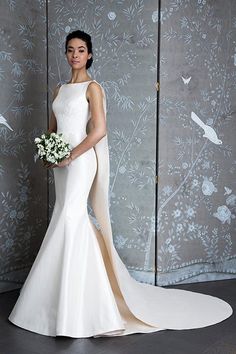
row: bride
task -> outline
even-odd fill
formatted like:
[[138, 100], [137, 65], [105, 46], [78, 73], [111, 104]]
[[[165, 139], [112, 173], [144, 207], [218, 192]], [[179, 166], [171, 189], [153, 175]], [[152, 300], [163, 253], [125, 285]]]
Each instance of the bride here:
[[[104, 88], [87, 74], [87, 69], [92, 65], [93, 57], [91, 36], [83, 31], [77, 30], [67, 35], [65, 46], [67, 61], [71, 68], [71, 80], [55, 89], [49, 132], [62, 133], [65, 140], [70, 143], [72, 150], [70, 156], [57, 165], [47, 163], [46, 168], [53, 168], [55, 183], [56, 199], [51, 220], [36, 258], [21, 290], [18, 298], [8, 318], [14, 324], [24, 329], [44, 335], [53, 336], [61, 335], [75, 338], [107, 336], [120, 336], [135, 333], [145, 333], [171, 329], [181, 330], [205, 327], [223, 321], [232, 314], [231, 306], [219, 298], [203, 294], [177, 289], [168, 289], [138, 282], [129, 273], [114, 247], [109, 211], [109, 154], [106, 124], [106, 98]], [[88, 198], [100, 227], [95, 227], [87, 211]]]

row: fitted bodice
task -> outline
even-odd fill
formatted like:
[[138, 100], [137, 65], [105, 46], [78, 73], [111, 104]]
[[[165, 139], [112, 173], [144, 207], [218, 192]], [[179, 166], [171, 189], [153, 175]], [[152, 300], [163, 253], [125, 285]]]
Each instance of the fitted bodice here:
[[88, 86], [90, 82], [96, 80], [92, 80], [84, 82], [69, 84], [63, 84], [60, 88], [58, 93], [55, 99], [52, 104], [52, 108], [56, 118], [57, 124], [57, 134], [62, 133], [65, 140], [73, 147], [80, 143], [87, 135], [86, 131], [86, 127], [91, 114], [90, 109], [89, 103], [86, 98], [86, 91]]

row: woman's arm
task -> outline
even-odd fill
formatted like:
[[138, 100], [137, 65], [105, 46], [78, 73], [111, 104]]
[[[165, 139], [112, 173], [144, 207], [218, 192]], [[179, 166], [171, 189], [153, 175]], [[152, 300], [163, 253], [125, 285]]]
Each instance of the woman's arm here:
[[72, 150], [71, 155], [71, 159], [73, 160], [94, 146], [100, 140], [107, 134], [106, 127], [106, 123], [105, 114], [103, 106], [103, 93], [100, 85], [93, 81], [89, 86], [87, 90], [87, 98], [90, 104], [91, 116], [87, 127], [88, 133], [85, 139]]

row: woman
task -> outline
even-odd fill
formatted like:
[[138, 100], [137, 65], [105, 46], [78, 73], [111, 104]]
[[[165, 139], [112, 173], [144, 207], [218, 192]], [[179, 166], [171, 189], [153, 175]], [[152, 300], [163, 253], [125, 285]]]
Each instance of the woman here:
[[[47, 164], [47, 168], [53, 168], [55, 181], [56, 200], [51, 220], [38, 254], [23, 286], [18, 299], [9, 317], [11, 322], [25, 329], [45, 335], [54, 336], [61, 335], [78, 338], [84, 337], [119, 336], [135, 333], [146, 333], [169, 329], [188, 329], [208, 326], [219, 322], [232, 315], [232, 308], [224, 301], [218, 298], [189, 291], [163, 288], [141, 283], [132, 278], [118, 254], [113, 243], [108, 201], [109, 181], [109, 155], [106, 124], [106, 99], [104, 90], [100, 84], [90, 78], [86, 70], [91, 66], [93, 58], [91, 38], [87, 33], [78, 30], [69, 34], [66, 39], [66, 56], [72, 70], [70, 82], [63, 85], [56, 90], [49, 130], [63, 134], [65, 140], [69, 142], [73, 148], [69, 157], [57, 165]], [[87, 211], [88, 196], [99, 225], [99, 231], [92, 223]]]

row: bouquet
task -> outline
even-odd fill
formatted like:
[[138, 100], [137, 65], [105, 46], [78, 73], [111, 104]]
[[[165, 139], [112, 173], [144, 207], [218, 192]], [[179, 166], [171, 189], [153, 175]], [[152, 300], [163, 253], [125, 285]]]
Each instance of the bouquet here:
[[53, 132], [51, 133], [45, 133], [41, 135], [42, 136], [34, 138], [34, 142], [36, 145], [37, 152], [36, 154], [37, 158], [41, 159], [46, 162], [57, 164], [59, 163], [70, 155], [71, 149], [68, 143], [65, 142], [62, 137], [62, 133], [58, 134]]

